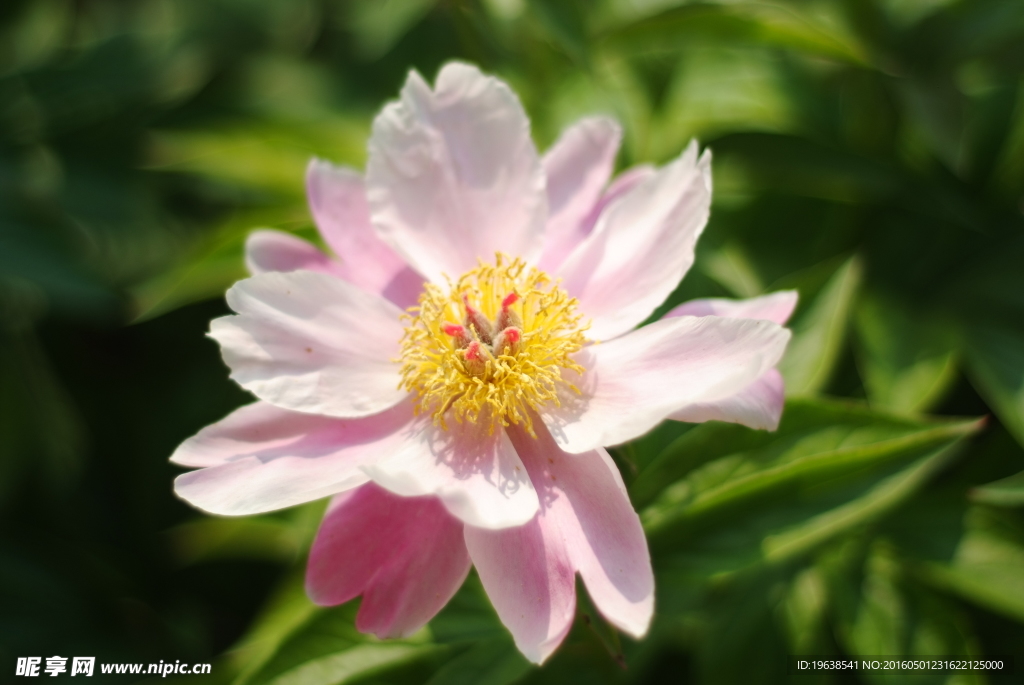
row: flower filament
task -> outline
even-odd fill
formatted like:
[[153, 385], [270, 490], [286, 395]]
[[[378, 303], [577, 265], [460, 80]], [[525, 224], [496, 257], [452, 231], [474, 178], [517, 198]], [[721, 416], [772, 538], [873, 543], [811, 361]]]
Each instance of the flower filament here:
[[410, 309], [401, 347], [402, 387], [417, 395], [417, 412], [431, 412], [436, 423], [446, 429], [445, 417], [450, 414], [457, 422], [487, 420], [488, 415], [506, 426], [521, 423], [533, 435], [531, 410], [547, 404], [559, 405], [559, 392], [563, 387], [578, 393], [578, 389], [563, 377], [563, 370], [584, 371], [570, 356], [581, 349], [586, 342], [577, 303], [546, 274], [517, 258], [510, 261], [499, 253], [493, 265], [482, 263], [445, 287], [427, 283], [417, 306]]

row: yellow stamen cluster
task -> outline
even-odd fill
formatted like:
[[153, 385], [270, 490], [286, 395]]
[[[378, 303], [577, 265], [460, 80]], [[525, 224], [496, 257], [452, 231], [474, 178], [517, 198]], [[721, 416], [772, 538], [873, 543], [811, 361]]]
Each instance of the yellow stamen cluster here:
[[[445, 287], [427, 283], [417, 306], [409, 309], [407, 326], [401, 343], [402, 387], [418, 395], [417, 412], [432, 412], [436, 424], [446, 429], [445, 416], [450, 413], [458, 422], [485, 420], [491, 416], [503, 425], [521, 424], [534, 435], [530, 409], [559, 403], [558, 393], [563, 387], [579, 393], [578, 389], [562, 377], [563, 368], [582, 373], [583, 369], [570, 357], [586, 343], [576, 299], [568, 296], [548, 275], [517, 258], [510, 261], [508, 257], [498, 254], [494, 265], [482, 263]], [[498, 330], [478, 330], [512, 319], [517, 329], [510, 337], [521, 334], [515, 344], [490, 344], [501, 337]], [[464, 335], [453, 335], [452, 330], [462, 328]]]

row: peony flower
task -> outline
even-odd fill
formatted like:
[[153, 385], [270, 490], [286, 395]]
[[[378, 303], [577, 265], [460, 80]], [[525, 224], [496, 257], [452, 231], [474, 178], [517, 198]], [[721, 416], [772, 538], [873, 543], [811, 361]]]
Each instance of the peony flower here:
[[333, 496], [309, 557], [306, 590], [315, 603], [331, 606], [362, 595], [356, 627], [381, 637], [405, 636], [419, 629], [446, 604], [474, 565], [493, 605], [524, 655], [540, 664], [556, 649], [572, 625], [577, 573], [606, 620], [633, 637], [645, 635], [653, 613], [653, 576], [645, 536], [615, 465], [603, 447], [639, 437], [667, 417], [686, 421], [725, 420], [772, 428], [781, 412], [781, 382], [774, 368], [790, 337], [783, 324], [795, 301], [789, 292], [739, 304], [709, 299], [681, 306], [661, 320], [636, 329], [671, 292], [689, 268], [710, 207], [710, 155], [691, 144], [678, 159], [659, 169], [639, 166], [609, 183], [621, 132], [610, 119], [586, 119], [571, 127], [542, 158], [536, 153], [523, 107], [507, 85], [464, 64], [448, 64], [432, 88], [413, 71], [400, 93], [374, 120], [366, 175], [314, 160], [307, 175], [309, 201], [316, 224], [336, 258], [288, 234], [262, 230], [249, 237], [245, 259], [253, 276], [232, 286], [226, 298], [236, 315], [212, 321], [211, 330], [235, 381], [259, 398], [181, 444], [171, 461], [197, 469], [176, 478], [175, 493], [203, 511], [224, 515], [255, 514]]

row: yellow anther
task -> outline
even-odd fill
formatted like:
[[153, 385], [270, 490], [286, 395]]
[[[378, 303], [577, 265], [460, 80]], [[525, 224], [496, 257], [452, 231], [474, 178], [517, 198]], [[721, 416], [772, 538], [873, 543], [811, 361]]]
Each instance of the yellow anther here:
[[[540, 270], [498, 254], [494, 265], [482, 263], [445, 287], [427, 283], [417, 307], [411, 308], [401, 345], [402, 387], [418, 395], [417, 411], [432, 413], [437, 424], [445, 428], [446, 413], [461, 422], [491, 415], [504, 426], [519, 422], [533, 435], [530, 410], [557, 403], [561, 388], [579, 391], [563, 377], [563, 370], [584, 371], [570, 356], [581, 349], [586, 341], [576, 301]], [[452, 321], [463, 321], [479, 338], [467, 344]]]

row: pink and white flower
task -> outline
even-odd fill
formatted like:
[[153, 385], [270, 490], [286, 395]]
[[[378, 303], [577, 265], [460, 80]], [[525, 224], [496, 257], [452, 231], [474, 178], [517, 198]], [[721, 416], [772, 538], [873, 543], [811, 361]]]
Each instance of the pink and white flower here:
[[288, 234], [259, 230], [248, 239], [246, 259], [253, 276], [232, 286], [226, 299], [236, 313], [210, 325], [234, 380], [259, 398], [181, 444], [171, 461], [197, 469], [176, 478], [176, 494], [204, 511], [224, 515], [254, 514], [334, 496], [310, 554], [306, 587], [313, 601], [328, 606], [363, 596], [356, 626], [381, 637], [406, 636], [423, 626], [451, 598], [473, 566], [520, 650], [535, 663], [544, 661], [567, 634], [574, 616], [577, 572], [603, 617], [632, 637], [644, 636], [653, 614], [653, 574], [643, 530], [606, 446], [635, 439], [666, 418], [688, 421], [721, 420], [774, 429], [782, 408], [781, 379], [775, 369], [790, 335], [782, 325], [795, 305], [795, 293], [782, 293], [744, 302], [709, 300], [686, 303], [655, 323], [636, 329], [672, 291], [689, 268], [710, 208], [710, 154], [693, 144], [664, 168], [638, 167], [609, 182], [620, 137], [618, 125], [605, 118], [586, 119], [569, 128], [543, 157], [537, 155], [523, 107], [507, 85], [462, 63], [443, 67], [433, 89], [413, 71], [396, 101], [387, 105], [374, 121], [366, 175], [314, 160], [306, 181], [314, 220], [335, 258]]

